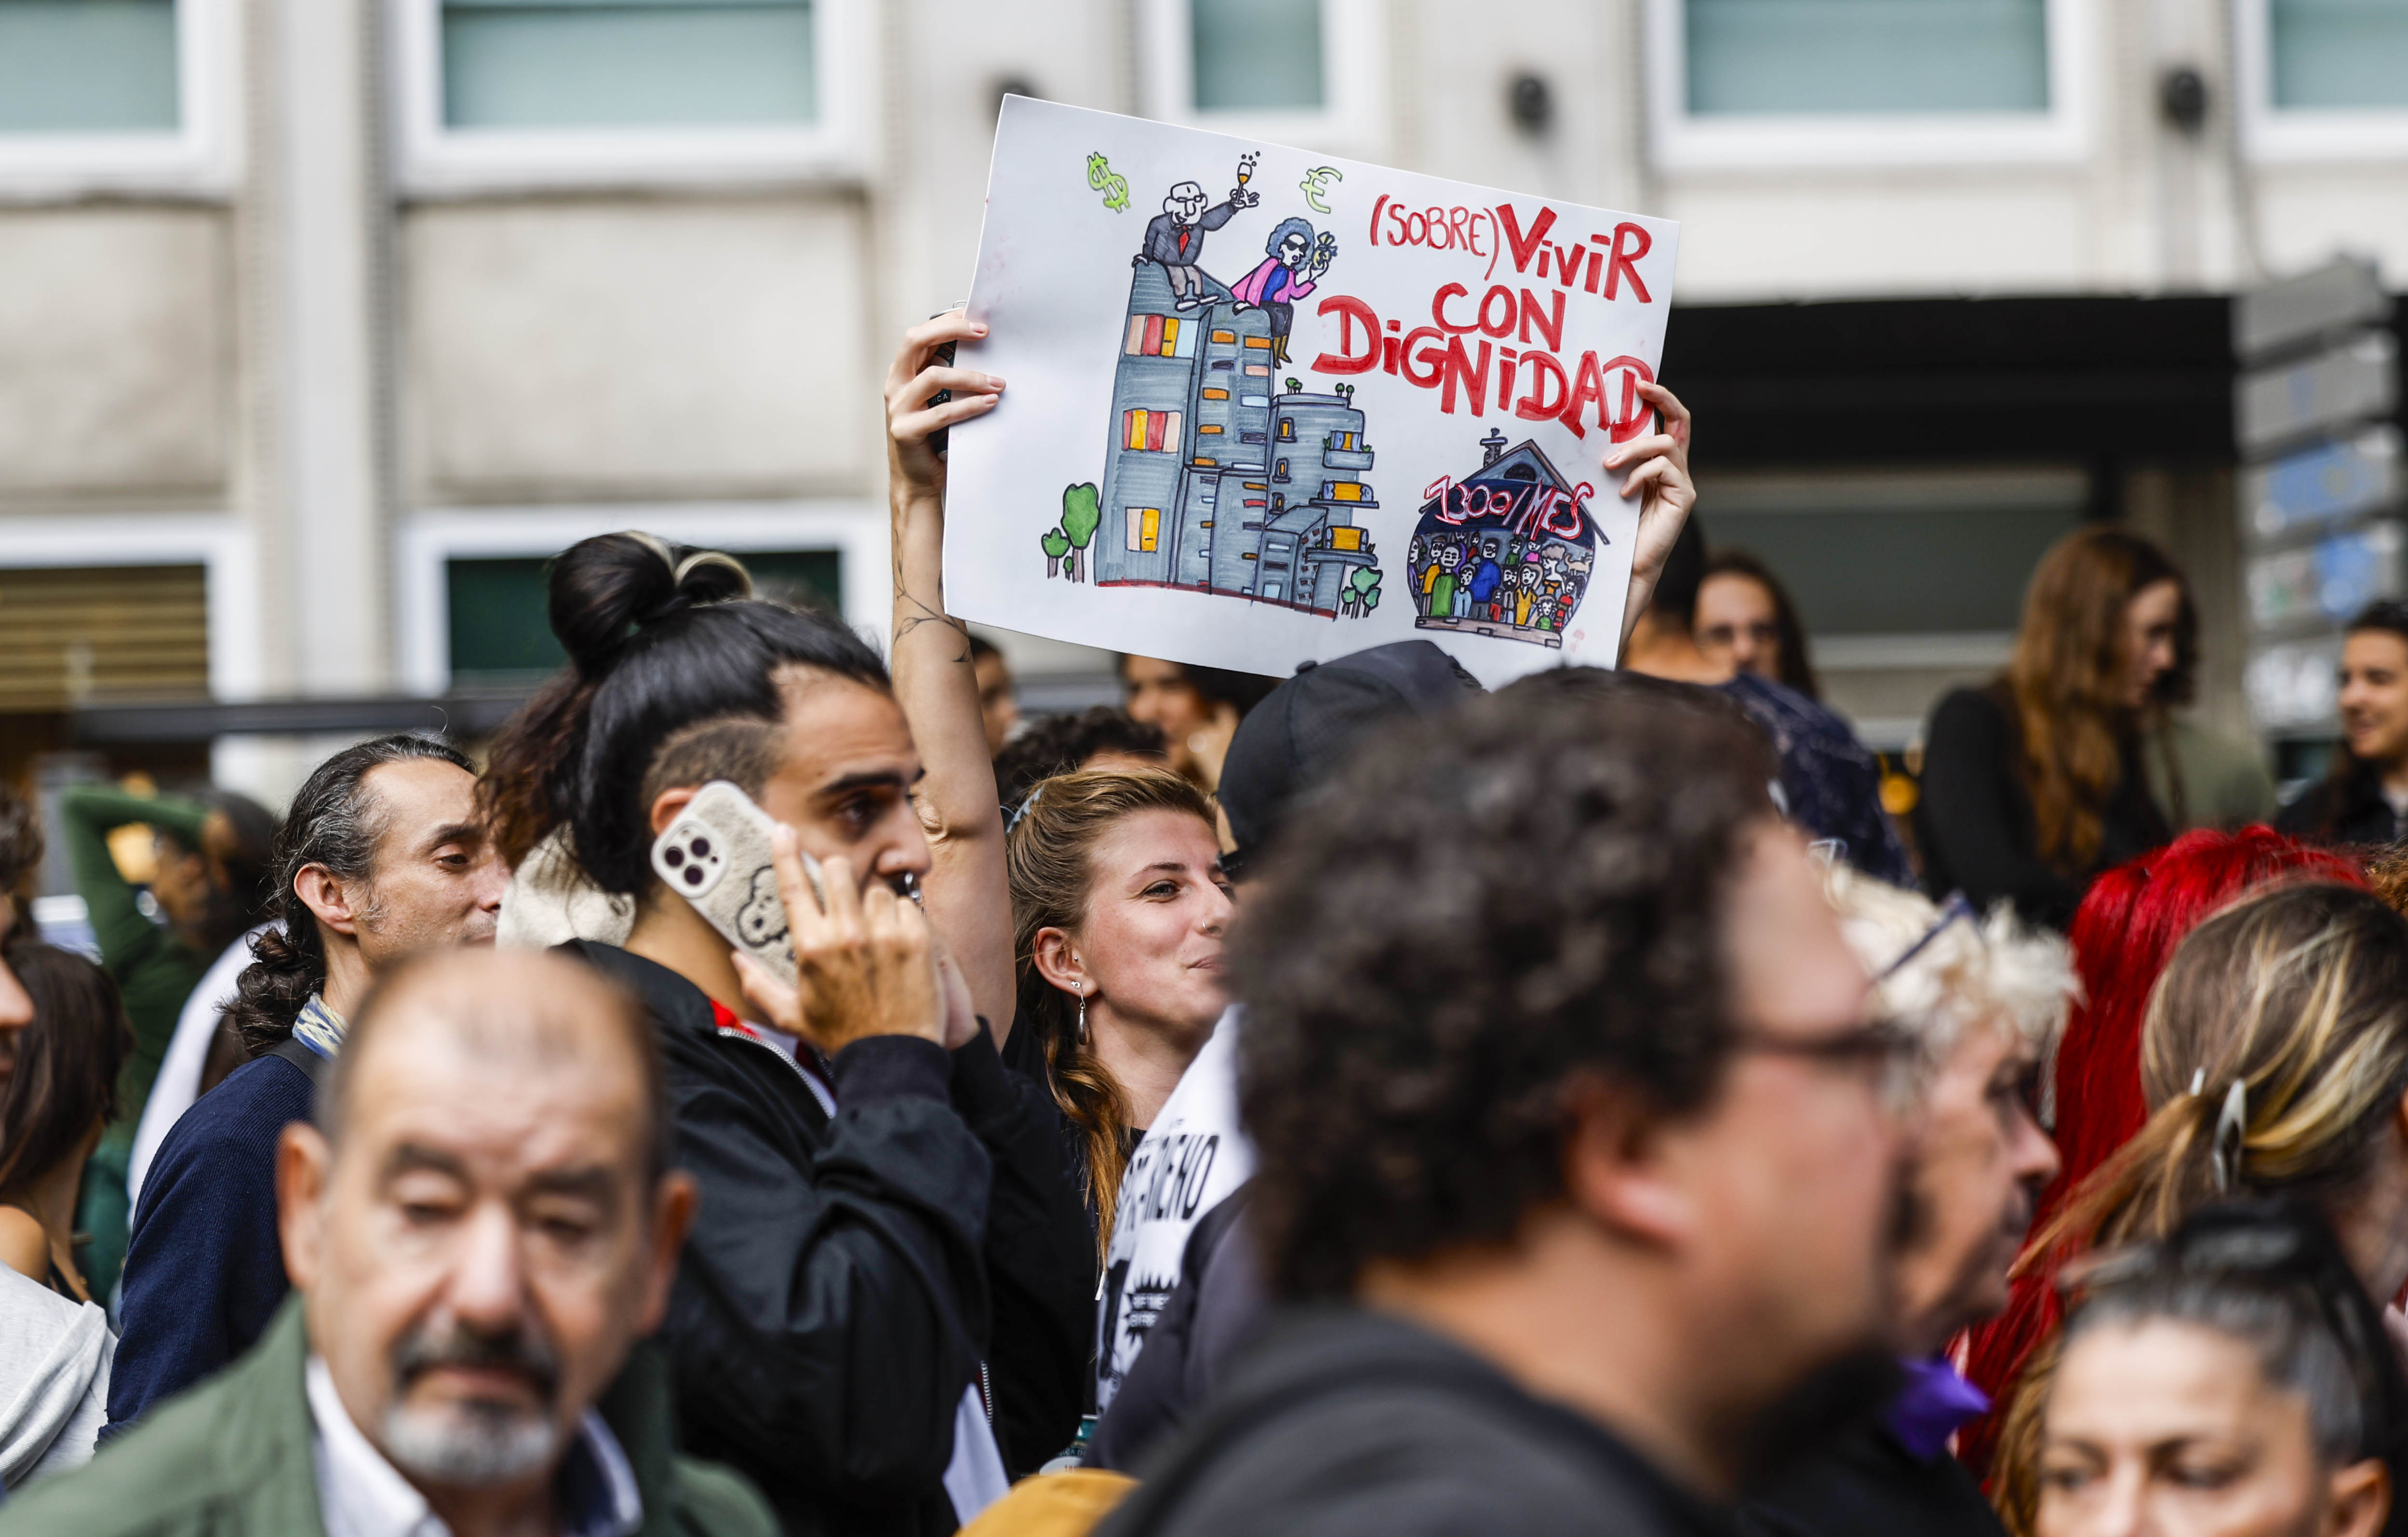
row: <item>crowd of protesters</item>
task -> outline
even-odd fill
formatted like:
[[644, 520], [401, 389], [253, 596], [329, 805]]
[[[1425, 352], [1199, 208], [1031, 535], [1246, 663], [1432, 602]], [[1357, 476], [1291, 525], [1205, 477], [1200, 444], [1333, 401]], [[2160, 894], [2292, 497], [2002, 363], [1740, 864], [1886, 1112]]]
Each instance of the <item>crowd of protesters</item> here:
[[[2006, 670], [1937, 705], [1911, 827], [1885, 809], [1883, 765], [1821, 697], [1801, 612], [1770, 565], [1707, 540], [1680, 400], [1643, 383], [1657, 430], [1602, 451], [1602, 470], [1639, 504], [1621, 669], [1552, 668], [1490, 692], [1429, 641], [1390, 643], [1273, 680], [1128, 655], [1121, 706], [1024, 720], [1006, 656], [946, 612], [944, 429], [993, 409], [1003, 382], [949, 361], [980, 326], [956, 311], [910, 332], [886, 382], [896, 607], [883, 648], [825, 614], [757, 598], [740, 560], [631, 532], [583, 540], [551, 564], [548, 615], [568, 662], [488, 743], [386, 736], [328, 756], [279, 817], [239, 796], [77, 786], [57, 803], [97, 958], [40, 942], [20, 905], [44, 840], [32, 807], [0, 794], [0, 1533], [898, 1534], [1574, 1532], [2367, 1537], [2408, 1529], [2408, 610], [2378, 605], [2347, 636], [2334, 766], [2278, 816], [2261, 767], [2183, 717], [2199, 655], [2190, 593], [2164, 552], [2115, 526], [2085, 528], [2042, 559]], [[754, 809], [769, 869], [729, 920], [691, 830], [730, 803]], [[138, 882], [119, 829], [152, 835]]]

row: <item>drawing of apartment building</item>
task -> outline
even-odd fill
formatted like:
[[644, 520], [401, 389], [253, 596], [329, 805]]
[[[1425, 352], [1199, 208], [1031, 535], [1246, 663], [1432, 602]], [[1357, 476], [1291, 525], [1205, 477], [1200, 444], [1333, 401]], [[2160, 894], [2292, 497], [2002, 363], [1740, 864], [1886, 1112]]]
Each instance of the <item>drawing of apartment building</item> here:
[[1369, 531], [1352, 520], [1354, 511], [1378, 505], [1361, 473], [1372, 465], [1364, 419], [1346, 394], [1282, 393], [1271, 364], [1269, 316], [1260, 309], [1237, 309], [1226, 286], [1203, 274], [1207, 304], [1181, 314], [1159, 266], [1136, 267], [1117, 376], [1092, 569], [1101, 584], [1169, 586], [1227, 594], [1336, 616], [1343, 585], [1356, 567], [1378, 565]]

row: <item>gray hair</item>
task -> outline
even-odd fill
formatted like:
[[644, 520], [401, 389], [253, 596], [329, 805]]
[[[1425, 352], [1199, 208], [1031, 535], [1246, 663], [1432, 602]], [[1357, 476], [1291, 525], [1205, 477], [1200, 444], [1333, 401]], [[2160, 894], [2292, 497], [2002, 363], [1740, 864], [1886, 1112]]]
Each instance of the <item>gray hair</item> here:
[[[1978, 1027], [2008, 1032], [2044, 1061], [2053, 1061], [2055, 1047], [2080, 987], [2066, 940], [2019, 924], [2003, 902], [1984, 918], [1956, 903], [1945, 909], [1928, 898], [1835, 863], [1826, 870], [1827, 890], [1849, 945], [1874, 979], [1874, 1008], [1909, 1033], [1917, 1044], [1909, 1090], [1919, 1099], [1969, 1028]], [[2052, 1072], [2044, 1077], [2043, 1100], [2054, 1101]]]

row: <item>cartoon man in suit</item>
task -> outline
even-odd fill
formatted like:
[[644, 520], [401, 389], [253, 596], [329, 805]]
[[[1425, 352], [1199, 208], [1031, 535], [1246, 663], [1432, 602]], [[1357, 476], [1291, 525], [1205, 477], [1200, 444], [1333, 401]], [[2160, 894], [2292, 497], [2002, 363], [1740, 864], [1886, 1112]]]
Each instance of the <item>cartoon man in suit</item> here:
[[1163, 202], [1163, 211], [1148, 223], [1141, 251], [1133, 260], [1134, 266], [1151, 260], [1164, 268], [1179, 310], [1194, 309], [1203, 301], [1198, 266], [1205, 233], [1223, 227], [1237, 211], [1259, 203], [1259, 194], [1235, 188], [1226, 201], [1207, 208], [1207, 196], [1198, 184], [1189, 180], [1173, 185]]

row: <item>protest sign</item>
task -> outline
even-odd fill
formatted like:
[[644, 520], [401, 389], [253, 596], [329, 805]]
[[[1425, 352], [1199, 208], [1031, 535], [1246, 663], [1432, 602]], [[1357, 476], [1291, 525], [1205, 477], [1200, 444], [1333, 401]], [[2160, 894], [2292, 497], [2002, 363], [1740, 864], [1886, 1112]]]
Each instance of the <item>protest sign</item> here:
[[1065, 640], [1271, 675], [1390, 640], [1428, 638], [1489, 683], [1563, 662], [1612, 665], [1617, 652], [1637, 511], [1598, 461], [1609, 445], [1653, 430], [1636, 385], [1656, 376], [1670, 303], [1677, 224], [1489, 189], [1184, 128], [1011, 96], [999, 123], [970, 310], [992, 329], [959, 360], [1008, 381], [1000, 406], [951, 435], [945, 572], [947, 606], [957, 617]]

